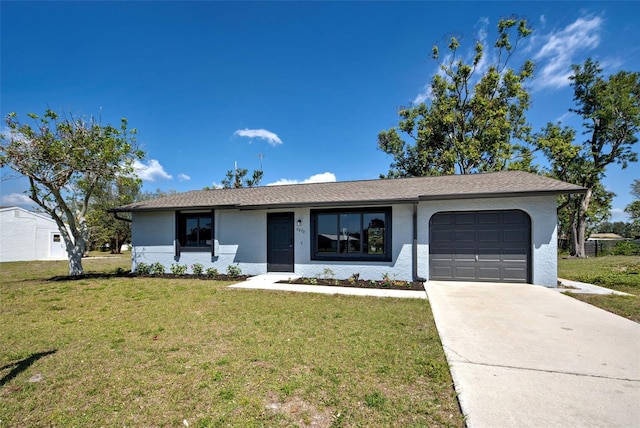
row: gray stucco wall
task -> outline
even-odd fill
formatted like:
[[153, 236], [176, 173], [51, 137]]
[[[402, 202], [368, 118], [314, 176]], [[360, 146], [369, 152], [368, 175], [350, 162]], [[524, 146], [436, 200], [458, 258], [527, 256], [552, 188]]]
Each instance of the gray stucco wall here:
[[[241, 211], [237, 210], [216, 210], [215, 215], [215, 257], [208, 253], [182, 252], [178, 260], [174, 256], [175, 212], [145, 212], [134, 213], [132, 226], [133, 242], [133, 270], [138, 262], [152, 263], [161, 262], [168, 272], [172, 263], [191, 265], [196, 262], [203, 264], [205, 268], [214, 267], [222, 273], [232, 264], [239, 266], [243, 274], [255, 275], [267, 272], [266, 248], [267, 212], [294, 212], [294, 222], [301, 219], [301, 226], [294, 225], [294, 273], [307, 277], [321, 275], [326, 267], [331, 269], [335, 278], [347, 278], [357, 272], [362, 279], [380, 280], [384, 274], [403, 280], [412, 280], [412, 204], [392, 205], [392, 260], [388, 262], [356, 262], [316, 261], [310, 259], [310, 209]], [[428, 279], [429, 265], [429, 220], [433, 214], [443, 211], [466, 210], [520, 209], [530, 214], [532, 227], [532, 278], [534, 284], [555, 287], [557, 279], [556, 232], [556, 196], [540, 197], [436, 201], [420, 202], [418, 206], [418, 275]]]
[[[138, 212], [133, 214], [132, 233], [132, 258], [134, 271], [138, 262], [150, 264], [158, 262], [164, 265], [167, 273], [173, 263], [190, 265], [200, 263], [206, 268], [213, 267], [224, 273], [229, 265], [233, 264], [239, 266], [243, 274], [255, 275], [267, 272], [266, 233], [267, 229], [267, 210], [248, 211], [232, 210], [216, 210], [215, 215], [215, 257], [207, 252], [189, 252], [183, 251], [178, 259], [174, 256], [175, 215], [173, 211], [161, 212]], [[331, 262], [310, 260], [310, 208], [304, 208], [289, 210], [272, 210], [268, 212], [294, 212], [294, 221], [301, 220], [302, 226], [294, 225], [294, 270], [296, 274], [309, 277], [320, 275], [328, 266], [333, 272], [335, 278], [347, 278], [356, 272], [364, 279], [381, 279], [384, 273], [398, 279], [411, 280], [411, 273], [412, 205], [398, 205], [392, 207], [392, 262]]]

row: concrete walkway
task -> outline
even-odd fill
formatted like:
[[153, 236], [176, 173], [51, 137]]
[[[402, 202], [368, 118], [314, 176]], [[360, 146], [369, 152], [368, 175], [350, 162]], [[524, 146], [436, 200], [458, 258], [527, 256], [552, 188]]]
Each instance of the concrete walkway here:
[[557, 292], [540, 286], [516, 284], [462, 283], [429, 281], [425, 286], [450, 367], [461, 406], [469, 427], [640, 427], [640, 325]]
[[618, 295], [631, 296], [631, 294], [626, 293], [582, 282], [558, 278], [559, 283], [566, 288], [559, 287], [554, 289], [553, 290], [565, 293], [586, 294], [590, 294], [607, 295], [611, 294]]
[[229, 288], [261, 289], [266, 290], [287, 291], [313, 293], [350, 295], [384, 297], [427, 299], [426, 291], [406, 290], [372, 289], [366, 288], [328, 286], [280, 283], [278, 282], [298, 278], [301, 276], [287, 273], [268, 273], [248, 278], [247, 280], [241, 283], [230, 285]]

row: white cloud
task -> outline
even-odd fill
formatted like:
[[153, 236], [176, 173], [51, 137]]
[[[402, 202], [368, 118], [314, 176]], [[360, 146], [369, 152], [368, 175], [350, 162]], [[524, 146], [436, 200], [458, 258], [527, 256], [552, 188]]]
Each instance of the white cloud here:
[[314, 183], [331, 182], [336, 182], [336, 177], [334, 173], [328, 172], [313, 175], [308, 178], [301, 181], [296, 180], [292, 179], [281, 179], [275, 182], [267, 184], [267, 186], [283, 185], [302, 184]]
[[163, 167], [158, 161], [154, 159], [150, 159], [146, 165], [141, 162], [137, 160], [134, 161], [133, 166], [134, 170], [138, 177], [144, 181], [149, 181], [153, 182], [159, 179], [172, 179], [173, 177], [166, 172]]
[[20, 193], [14, 193], [7, 195], [3, 195], [1, 199], [3, 205], [9, 206], [26, 205], [35, 205], [34, 201], [33, 201], [28, 197], [24, 194]]
[[613, 208], [610, 212], [610, 216], [609, 221], [613, 223], [614, 222], [619, 222], [617, 221], [625, 222], [629, 222], [630, 220], [628, 213], [625, 212], [624, 209], [618, 208]]
[[242, 137], [254, 138], [258, 138], [266, 140], [270, 145], [275, 146], [283, 144], [280, 138], [274, 133], [264, 129], [246, 129], [242, 130], [235, 130], [234, 135]]
[[178, 176], [178, 180], [181, 181], [188, 181], [192, 178], [191, 177], [185, 174], [181, 173]]
[[541, 27], [545, 28], [544, 27], [546, 26], [547, 20], [545, 15], [540, 15], [539, 20]]
[[533, 38], [532, 43], [536, 46], [541, 45], [534, 59], [537, 63], [540, 70], [537, 74], [534, 85], [537, 89], [549, 87], [554, 88], [561, 88], [570, 84], [569, 78], [572, 74], [571, 65], [576, 62], [578, 55], [595, 48], [600, 44], [600, 33], [603, 22], [602, 18], [597, 16], [579, 18], [564, 28]]
[[431, 85], [430, 83], [423, 87], [423, 90], [416, 96], [412, 102], [414, 105], [418, 105], [431, 99], [432, 94], [432, 90]]

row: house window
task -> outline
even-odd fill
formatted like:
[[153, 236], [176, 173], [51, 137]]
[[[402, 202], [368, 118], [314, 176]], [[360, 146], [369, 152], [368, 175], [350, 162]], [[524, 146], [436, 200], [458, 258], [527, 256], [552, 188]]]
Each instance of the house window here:
[[185, 251], [194, 250], [198, 250], [209, 251], [213, 246], [213, 235], [214, 216], [213, 211], [204, 213], [177, 213], [177, 236], [181, 249]]
[[339, 210], [316, 210], [311, 212], [312, 228], [312, 259], [319, 260], [371, 260], [386, 261], [391, 260], [391, 210], [387, 207], [368, 210], [353, 210], [349, 209]]
[[53, 242], [57, 243], [60, 242], [61, 242], [61, 236], [58, 234], [54, 234], [53, 237]]

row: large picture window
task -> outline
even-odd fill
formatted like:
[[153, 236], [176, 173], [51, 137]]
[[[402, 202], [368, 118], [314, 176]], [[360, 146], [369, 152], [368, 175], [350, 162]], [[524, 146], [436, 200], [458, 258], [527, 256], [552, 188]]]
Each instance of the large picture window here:
[[332, 210], [316, 210], [311, 212], [312, 228], [312, 259], [321, 260], [343, 260], [347, 259], [360, 260], [374, 260], [387, 261], [391, 259], [391, 210], [387, 208], [378, 208], [367, 210], [358, 209]]
[[213, 248], [213, 242], [214, 236], [213, 232], [214, 218], [213, 211], [201, 213], [177, 213], [177, 237], [180, 248], [184, 251], [208, 251]]

